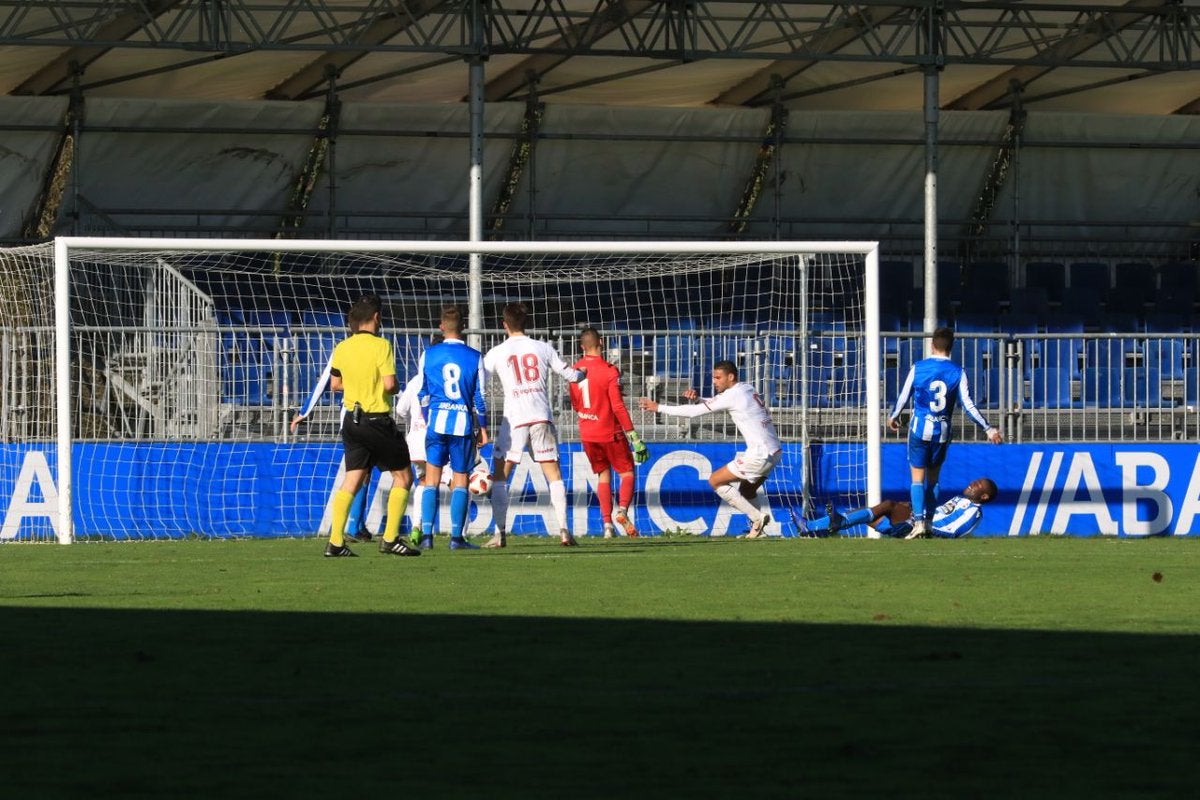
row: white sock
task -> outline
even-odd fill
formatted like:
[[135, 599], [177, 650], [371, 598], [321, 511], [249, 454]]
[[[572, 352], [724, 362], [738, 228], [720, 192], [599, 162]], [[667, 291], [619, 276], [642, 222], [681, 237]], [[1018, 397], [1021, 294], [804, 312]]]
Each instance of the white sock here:
[[504, 533], [507, 528], [507, 512], [509, 504], [509, 492], [507, 484], [504, 480], [496, 480], [493, 485], [490, 496], [495, 526], [497, 533]]
[[748, 516], [752, 521], [756, 521], [762, 517], [763, 513], [756, 505], [742, 496], [738, 490], [737, 485], [733, 483], [719, 485], [715, 490], [718, 496], [727, 503]]
[[567, 500], [565, 486], [564, 482], [560, 479], [549, 483], [550, 500], [558, 521], [560, 530], [567, 530]]

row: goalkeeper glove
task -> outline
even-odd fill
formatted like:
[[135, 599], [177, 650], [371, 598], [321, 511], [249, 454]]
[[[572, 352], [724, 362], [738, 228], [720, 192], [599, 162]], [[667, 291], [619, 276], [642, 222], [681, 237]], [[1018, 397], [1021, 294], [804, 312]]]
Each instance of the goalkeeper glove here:
[[640, 436], [636, 431], [628, 431], [626, 435], [631, 446], [634, 460], [636, 464], [641, 464], [648, 460], [649, 454], [648, 448]]

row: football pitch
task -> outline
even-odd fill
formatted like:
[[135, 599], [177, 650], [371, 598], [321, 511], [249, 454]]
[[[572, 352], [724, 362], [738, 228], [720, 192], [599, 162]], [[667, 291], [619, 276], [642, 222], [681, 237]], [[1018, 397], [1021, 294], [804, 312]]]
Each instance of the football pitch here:
[[504, 551], [449, 552], [444, 538], [420, 559], [381, 556], [372, 545], [356, 545], [357, 559], [322, 559], [318, 540], [0, 546], [0, 670], [5, 686], [0, 725], [4, 795], [15, 797], [477, 797], [481, 798], [1002, 797], [1193, 797], [1200, 769], [1200, 542], [1178, 539], [1131, 540], [1038, 538], [900, 542], [839, 539], [744, 541], [681, 536], [606, 542], [592, 538], [569, 550], [548, 539], [516, 537]]

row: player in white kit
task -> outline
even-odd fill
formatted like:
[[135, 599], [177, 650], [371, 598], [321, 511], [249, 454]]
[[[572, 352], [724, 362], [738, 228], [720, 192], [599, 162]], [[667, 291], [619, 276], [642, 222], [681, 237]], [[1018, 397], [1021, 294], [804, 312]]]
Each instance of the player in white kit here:
[[550, 344], [529, 338], [525, 333], [530, 314], [523, 303], [508, 303], [502, 310], [503, 327], [508, 335], [505, 341], [488, 351], [484, 357], [484, 367], [489, 374], [499, 376], [503, 387], [504, 405], [502, 424], [494, 444], [494, 482], [491, 493], [496, 532], [486, 547], [506, 547], [508, 496], [507, 481], [513, 465], [519, 462], [522, 454], [527, 448], [549, 481], [550, 500], [559, 525], [561, 545], [574, 546], [576, 542], [567, 526], [567, 501], [559, 459], [557, 434], [547, 392], [548, 375], [552, 370], [571, 383], [583, 380], [587, 371], [570, 368]]
[[720, 498], [751, 519], [752, 523], [747, 538], [763, 537], [771, 518], [753, 502], [759, 488], [782, 457], [782, 446], [766, 408], [753, 386], [739, 381], [737, 367], [733, 362], [722, 360], [713, 365], [712, 378], [716, 396], [702, 400], [694, 388], [684, 392], [685, 399], [701, 401], [686, 405], [665, 405], [648, 398], [641, 398], [638, 403], [643, 410], [681, 417], [695, 417], [723, 410], [727, 411], [745, 442], [746, 450], [737, 454], [732, 461], [713, 472], [709, 479], [710, 486]]

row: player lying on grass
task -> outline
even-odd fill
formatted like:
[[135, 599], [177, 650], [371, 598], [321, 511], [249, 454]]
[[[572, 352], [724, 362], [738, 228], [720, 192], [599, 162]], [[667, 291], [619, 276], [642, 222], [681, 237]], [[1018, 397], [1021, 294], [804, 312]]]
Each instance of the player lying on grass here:
[[997, 496], [997, 486], [990, 478], [981, 477], [969, 484], [963, 492], [937, 507], [930, 527], [920, 530], [913, 526], [912, 504], [908, 501], [886, 500], [872, 507], [855, 510], [843, 516], [828, 505], [827, 516], [800, 524], [806, 534], [818, 536], [833, 535], [854, 525], [867, 524], [880, 533], [889, 537], [910, 539], [930, 535], [943, 538], [956, 538], [970, 534], [978, 525], [982, 517], [982, 506]]

